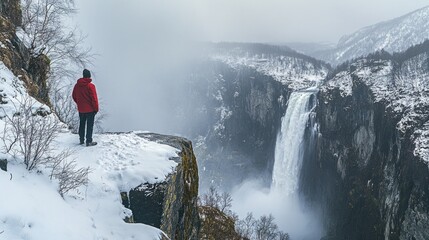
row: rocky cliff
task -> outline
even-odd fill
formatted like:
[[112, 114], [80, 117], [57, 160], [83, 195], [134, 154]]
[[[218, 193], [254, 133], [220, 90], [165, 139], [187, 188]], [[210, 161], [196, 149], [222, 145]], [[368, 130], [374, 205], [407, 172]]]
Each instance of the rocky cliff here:
[[330, 68], [327, 64], [284, 47], [253, 43], [219, 43], [210, 45], [210, 57], [195, 65], [188, 82], [189, 87], [185, 93], [187, 102], [179, 105], [185, 106], [186, 117], [192, 116], [193, 122], [182, 128], [191, 130], [185, 134], [194, 140], [200, 166], [200, 175], [205, 179], [201, 182], [202, 190], [207, 189], [209, 185], [215, 185], [219, 188], [228, 190], [247, 179], [263, 179], [268, 187], [271, 181], [271, 173], [273, 164], [275, 144], [282, 117], [286, 111], [287, 101], [292, 90], [315, 86], [319, 80], [323, 79]]
[[391, 55], [384, 52], [378, 53], [343, 66], [333, 72], [318, 97], [317, 121], [319, 125], [319, 134], [317, 138], [315, 159], [306, 158], [302, 171], [302, 190], [308, 201], [321, 208], [325, 215], [327, 232], [326, 239], [429, 239], [429, 231], [427, 227], [429, 223], [429, 170], [426, 152], [427, 144], [427, 123], [429, 119], [428, 85], [429, 81], [428, 46], [427, 42], [400, 54]]
[[144, 223], [159, 228], [171, 239], [179, 240], [198, 239], [200, 224], [197, 202], [199, 177], [198, 179], [198, 168], [191, 142], [183, 138], [156, 134], [152, 133], [143, 133], [138, 135], [149, 140], [169, 145], [181, 150], [179, 154], [180, 157], [174, 159], [178, 164], [171, 174], [169, 174], [165, 180], [154, 184], [144, 183], [127, 193], [122, 194], [122, 198], [124, 205], [132, 210], [133, 214], [132, 219], [128, 219], [129, 222]]
[[31, 56], [28, 50], [17, 36], [16, 33], [16, 28], [21, 25], [21, 17], [20, 0], [0, 0], [0, 60], [17, 76], [24, 82], [28, 90], [29, 94], [47, 105], [50, 103], [48, 92], [49, 92], [47, 81], [50, 63], [49, 59], [45, 55], [35, 56]]
[[182, 128], [188, 130], [187, 135], [194, 139], [196, 152], [199, 162], [202, 189], [208, 189], [209, 185], [215, 185], [219, 188], [227, 190], [247, 178], [269, 178], [274, 156], [274, 148], [278, 129], [281, 119], [286, 107], [286, 103], [290, 90], [284, 85], [271, 77], [245, 66], [235, 69], [222, 62], [209, 60], [196, 65], [193, 74], [188, 83], [189, 87], [185, 93], [187, 102], [177, 104], [183, 107], [182, 112], [188, 120], [187, 125]]

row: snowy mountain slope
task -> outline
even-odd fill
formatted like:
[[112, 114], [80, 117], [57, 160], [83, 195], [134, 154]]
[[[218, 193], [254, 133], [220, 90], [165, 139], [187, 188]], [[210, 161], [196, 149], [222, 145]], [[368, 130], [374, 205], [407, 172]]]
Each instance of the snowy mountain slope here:
[[211, 58], [218, 60], [227, 64], [235, 69], [239, 69], [242, 65], [256, 70], [261, 73], [272, 77], [293, 89], [300, 89], [307, 88], [311, 86], [316, 86], [321, 80], [325, 78], [330, 68], [329, 65], [302, 54], [296, 52], [286, 47], [275, 46], [263, 44], [229, 43], [223, 43], [216, 46]]
[[[0, 216], [0, 239], [24, 239], [31, 240], [62, 239], [66, 240], [97, 239], [158, 239], [161, 234], [161, 230], [142, 224], [126, 224], [123, 219], [132, 213], [122, 205], [120, 192], [128, 191], [144, 182], [153, 183], [164, 180], [167, 175], [173, 171], [177, 163], [170, 159], [176, 157], [179, 150], [169, 146], [149, 141], [140, 137], [135, 133], [94, 135], [99, 144], [95, 147], [88, 148], [78, 145], [78, 136], [70, 133], [65, 126], [63, 130], [56, 139], [53, 145], [54, 151], [69, 150], [73, 153], [67, 160], [75, 160], [79, 167], [90, 167], [89, 182], [86, 187], [81, 187], [62, 198], [57, 191], [58, 186], [55, 180], [50, 181], [46, 169], [42, 167], [30, 172], [27, 171], [20, 156], [13, 157], [3, 154], [3, 148], [1, 158], [8, 158], [9, 163], [8, 172], [0, 171], [0, 189], [1, 193]], [[21, 99], [29, 97], [21, 81], [0, 61], [0, 105], [1, 111], [0, 128], [3, 132], [5, 121], [4, 115], [14, 115], [15, 107]], [[49, 108], [43, 104], [37, 103], [34, 107], [34, 111], [43, 111], [49, 114]], [[45, 117], [56, 118], [52, 113]]]
[[348, 64], [339, 67], [332, 75], [322, 88], [323, 91], [328, 91], [339, 87], [343, 96], [348, 96], [352, 94], [352, 89], [360, 80], [368, 86], [373, 91], [375, 102], [384, 102], [390, 110], [394, 112], [400, 119], [397, 125], [398, 130], [404, 133], [409, 131], [413, 132], [413, 138], [416, 145], [414, 153], [429, 164], [429, 110], [429, 41], [425, 41], [424, 43], [413, 47], [403, 53], [391, 55], [385, 52], [379, 52], [368, 57], [359, 59], [348, 65]]
[[429, 38], [429, 6], [428, 6], [397, 18], [360, 29], [354, 33], [342, 37], [339, 41], [336, 48], [332, 50], [320, 52], [312, 56], [319, 58], [336, 65], [348, 60], [369, 54], [382, 49], [391, 53], [404, 51], [411, 46], [421, 43]]
[[327, 52], [336, 48], [337, 43], [325, 42], [286, 42], [285, 45], [300, 53], [310, 56], [313, 56], [319, 59], [320, 58], [319, 56], [321, 52]]

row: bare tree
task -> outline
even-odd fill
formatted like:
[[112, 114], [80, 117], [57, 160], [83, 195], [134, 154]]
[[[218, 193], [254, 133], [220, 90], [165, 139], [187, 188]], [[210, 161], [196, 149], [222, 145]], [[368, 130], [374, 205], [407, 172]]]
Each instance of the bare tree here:
[[51, 64], [51, 79], [60, 76], [71, 76], [75, 73], [69, 66], [70, 63], [80, 66], [84, 66], [89, 64], [93, 58], [90, 48], [85, 48], [81, 45], [86, 37], [78, 31], [76, 27], [71, 28], [64, 23], [64, 19], [71, 16], [77, 12], [74, 6], [74, 0], [21, 0], [22, 10], [22, 23], [23, 39], [33, 56], [46, 55], [50, 58]]
[[280, 240], [290, 240], [290, 237], [288, 233], [280, 232], [279, 231], [278, 238]]
[[233, 215], [229, 213], [232, 206], [232, 199], [231, 195], [227, 192], [223, 192], [220, 196], [219, 203], [219, 210], [229, 215]]
[[255, 229], [256, 221], [254, 218], [252, 213], [247, 213], [247, 216], [242, 220], [238, 220], [236, 224], [236, 230], [239, 235], [244, 239], [249, 239], [249, 240], [253, 238]]
[[218, 193], [216, 188], [213, 186], [211, 186], [206, 194], [203, 195], [200, 200], [201, 201], [200, 204], [202, 206], [207, 206], [215, 208], [218, 208], [219, 204], [219, 199], [220, 197]]
[[53, 109], [57, 114], [60, 120], [69, 125], [72, 130], [77, 130], [76, 120], [78, 119], [72, 99], [70, 98], [71, 90], [70, 86], [74, 81], [77, 74], [75, 69], [81, 69], [92, 64], [95, 56], [90, 48], [82, 46], [86, 36], [79, 32], [77, 27], [71, 27], [65, 24], [65, 20], [76, 13], [74, 0], [21, 0], [22, 10], [22, 37], [30, 52], [33, 57], [44, 55], [48, 56], [50, 63], [47, 86]]
[[255, 230], [255, 234], [256, 240], [275, 240], [278, 236], [278, 227], [274, 222], [274, 218], [271, 214], [267, 216], [265, 215], [261, 216], [259, 220], [256, 223]]
[[200, 205], [203, 206], [207, 206], [215, 208], [228, 215], [232, 217], [234, 217], [234, 215], [230, 209], [231, 209], [232, 205], [232, 198], [230, 194], [224, 191], [221, 195], [218, 191], [214, 186], [211, 186], [206, 194], [204, 194], [200, 200]]

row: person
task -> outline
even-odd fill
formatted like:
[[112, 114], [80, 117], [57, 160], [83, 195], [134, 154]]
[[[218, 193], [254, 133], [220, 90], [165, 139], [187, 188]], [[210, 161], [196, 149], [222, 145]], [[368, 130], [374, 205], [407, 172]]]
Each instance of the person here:
[[83, 72], [83, 78], [78, 79], [74, 87], [72, 95], [73, 100], [76, 102], [79, 114], [80, 123], [79, 126], [79, 133], [80, 143], [82, 146], [85, 142], [85, 124], [86, 126], [86, 146], [93, 146], [97, 145], [97, 142], [94, 142], [92, 138], [94, 121], [96, 115], [99, 109], [98, 99], [95, 86], [92, 82], [90, 70], [84, 69]]

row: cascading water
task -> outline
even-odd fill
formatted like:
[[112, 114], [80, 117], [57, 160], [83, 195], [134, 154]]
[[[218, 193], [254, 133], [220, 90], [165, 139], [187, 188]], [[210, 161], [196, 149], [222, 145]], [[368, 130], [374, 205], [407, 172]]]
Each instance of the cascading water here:
[[303, 91], [293, 92], [290, 97], [287, 110], [284, 117], [282, 119], [281, 129], [277, 137], [277, 140], [275, 148], [275, 158], [272, 176], [272, 185], [271, 189], [282, 193], [286, 195], [292, 195], [296, 194], [299, 186], [299, 179], [304, 151], [304, 136], [311, 111], [315, 106], [314, 99], [315, 90]]
[[282, 121], [281, 128], [278, 134], [275, 149], [275, 159], [273, 168], [271, 189], [264, 189], [256, 183], [250, 182], [240, 187], [234, 195], [234, 199], [239, 199], [242, 217], [246, 212], [244, 210], [252, 209], [252, 212], [257, 216], [269, 213], [273, 215], [278, 226], [281, 230], [288, 233], [292, 239], [299, 240], [309, 240], [320, 239], [324, 233], [320, 216], [316, 209], [306, 205], [299, 196], [299, 184], [304, 157], [307, 158], [315, 149], [315, 144], [314, 137], [317, 136], [317, 124], [312, 120], [313, 110], [316, 105], [316, 96], [317, 88], [294, 92], [290, 96], [288, 103], [288, 107]]

